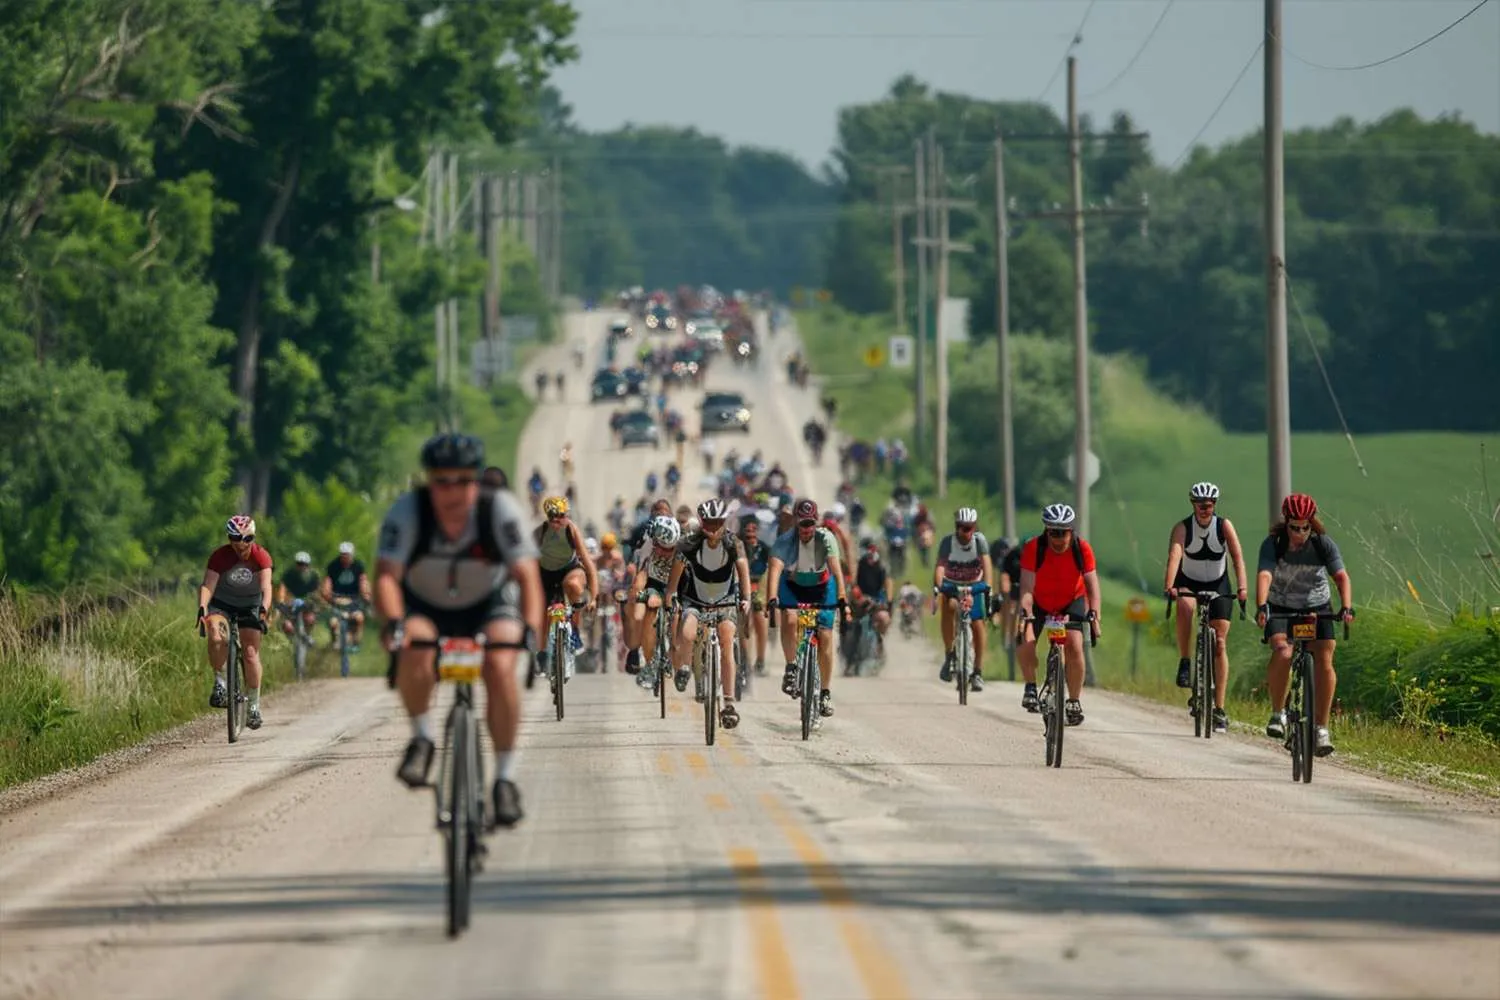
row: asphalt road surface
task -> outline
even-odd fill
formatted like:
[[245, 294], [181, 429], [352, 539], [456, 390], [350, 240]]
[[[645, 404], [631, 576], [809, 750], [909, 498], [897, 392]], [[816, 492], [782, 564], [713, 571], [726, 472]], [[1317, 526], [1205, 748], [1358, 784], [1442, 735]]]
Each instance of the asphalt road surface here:
[[[956, 997], [1500, 997], [1500, 821], [1493, 806], [1381, 781], [1321, 761], [1312, 786], [1294, 785], [1280, 749], [1248, 735], [1194, 742], [1183, 713], [1091, 691], [1085, 725], [1069, 732], [1063, 769], [1044, 769], [1041, 723], [1019, 709], [1016, 686], [993, 683], [964, 709], [936, 679], [934, 651], [895, 641], [883, 676], [835, 683], [836, 715], [803, 743], [794, 706], [768, 677], [742, 706], [743, 725], [706, 748], [692, 695], [675, 695], [668, 718], [622, 674], [580, 675], [569, 684], [567, 720], [555, 722], [544, 684], [528, 694], [518, 774], [529, 816], [516, 831], [493, 836], [469, 934], [454, 942], [443, 936], [443, 870], [430, 795], [404, 791], [393, 774], [409, 729], [380, 680], [316, 680], [267, 700], [265, 727], [229, 748], [214, 716], [93, 779], [55, 782], [0, 798], [0, 995], [7, 997], [229, 998]], [[527, 435], [516, 481], [535, 463], [552, 477], [563, 440], [577, 445], [583, 506], [599, 515], [617, 492], [635, 499], [647, 467], [665, 468], [664, 453], [613, 450], [605, 430], [609, 407], [586, 404], [587, 374], [573, 372], [564, 347], [543, 361], [569, 370], [568, 402], [544, 402]], [[783, 461], [797, 484], [815, 478], [826, 501], [833, 483], [794, 446], [811, 397], [786, 387], [774, 362], [754, 374], [715, 372], [712, 383], [752, 389], [758, 402], [750, 444]], [[605, 316], [570, 316], [570, 330], [598, 342]]]

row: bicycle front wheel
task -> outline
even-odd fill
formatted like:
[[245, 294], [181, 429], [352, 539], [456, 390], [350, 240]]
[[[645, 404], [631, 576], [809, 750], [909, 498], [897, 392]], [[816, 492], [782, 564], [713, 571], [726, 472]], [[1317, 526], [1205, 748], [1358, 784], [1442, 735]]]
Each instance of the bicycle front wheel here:
[[1204, 739], [1211, 739], [1213, 731], [1214, 708], [1216, 701], [1215, 667], [1217, 635], [1211, 627], [1205, 627], [1202, 647], [1203, 664], [1202, 669], [1203, 678], [1200, 714]]
[[1312, 779], [1313, 763], [1316, 747], [1316, 724], [1315, 720], [1316, 688], [1313, 671], [1313, 662], [1310, 654], [1306, 654], [1301, 665], [1303, 671], [1302, 698], [1302, 706], [1303, 720], [1300, 729], [1303, 765], [1302, 783], [1310, 783]]
[[564, 692], [566, 676], [566, 664], [564, 660], [564, 647], [567, 640], [564, 636], [564, 628], [560, 624], [553, 627], [553, 640], [550, 661], [556, 718], [559, 722], [564, 719], [565, 707], [564, 703], [565, 697]]
[[801, 709], [802, 737], [804, 741], [810, 739], [813, 723], [817, 710], [817, 687], [820, 677], [818, 672], [820, 668], [816, 650], [812, 643], [805, 643], [802, 661], [802, 696]]
[[958, 699], [961, 706], [966, 706], [969, 688], [969, 642], [968, 621], [960, 620], [957, 624], [957, 642], [955, 646], [955, 665], [957, 676]]
[[716, 641], [710, 641], [705, 659], [705, 686], [704, 713], [706, 746], [713, 746], [715, 742], [720, 681], [719, 675], [720, 667], [718, 646]]
[[446, 856], [448, 881], [448, 936], [455, 937], [468, 926], [470, 901], [470, 826], [474, 797], [471, 787], [470, 771], [475, 752], [469, 742], [474, 738], [471, 718], [465, 706], [456, 706], [453, 717], [450, 780], [448, 789], [449, 815]]
[[228, 654], [226, 662], [227, 714], [227, 730], [228, 742], [232, 744], [236, 742], [243, 727], [243, 721], [240, 714], [241, 688], [239, 667], [240, 653], [237, 629], [233, 623], [229, 623], [229, 633]]
[[1206, 622], [1202, 621], [1199, 628], [1194, 659], [1192, 696], [1194, 704], [1194, 737], [1205, 737], [1210, 728], [1206, 678], [1211, 656], [1209, 649], [1211, 631]]

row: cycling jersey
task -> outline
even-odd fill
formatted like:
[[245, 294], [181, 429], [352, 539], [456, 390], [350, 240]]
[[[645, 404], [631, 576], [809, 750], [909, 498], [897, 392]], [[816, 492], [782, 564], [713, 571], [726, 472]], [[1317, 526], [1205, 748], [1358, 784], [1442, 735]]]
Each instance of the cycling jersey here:
[[943, 538], [938, 548], [937, 565], [944, 567], [945, 579], [957, 583], [971, 583], [982, 582], [984, 578], [983, 557], [988, 554], [989, 545], [982, 532], [975, 530], [966, 544], [955, 533]]
[[677, 554], [677, 546], [664, 549], [656, 546], [654, 542], [649, 541], [641, 547], [634, 561], [635, 568], [646, 570], [648, 586], [654, 585], [659, 590], [664, 590], [669, 581], [673, 562]]
[[863, 558], [857, 564], [855, 579], [856, 586], [868, 598], [884, 604], [887, 600], [886, 589], [888, 574], [884, 563]]
[[766, 573], [771, 555], [771, 547], [758, 538], [753, 544], [742, 540], [742, 544], [749, 566], [749, 573], [752, 581], [756, 581], [762, 578]]
[[549, 572], [554, 572], [569, 569], [579, 561], [574, 544], [574, 532], [576, 528], [569, 521], [556, 528], [545, 522], [534, 530], [533, 536], [538, 548], [538, 561], [540, 569]]
[[680, 547], [676, 560], [684, 565], [683, 578], [687, 583], [684, 593], [691, 601], [701, 604], [715, 604], [727, 601], [738, 592], [737, 561], [742, 551], [738, 540], [726, 534], [718, 546], [710, 546], [700, 535], [694, 544]]
[[294, 599], [304, 599], [317, 590], [321, 581], [317, 573], [310, 566], [305, 569], [295, 568], [288, 570], [284, 575], [281, 581], [282, 585]]
[[272, 560], [267, 550], [253, 542], [243, 558], [228, 543], [212, 552], [207, 564], [207, 569], [219, 575], [210, 603], [229, 610], [255, 610], [260, 608], [262, 593], [257, 577], [258, 573], [272, 568]]
[[1257, 572], [1271, 572], [1272, 578], [1268, 594], [1268, 604], [1291, 609], [1312, 609], [1327, 606], [1331, 601], [1330, 575], [1345, 569], [1338, 546], [1328, 535], [1313, 536], [1298, 550], [1288, 546], [1278, 557], [1276, 535], [1270, 535], [1263, 541], [1259, 554]]
[[791, 582], [800, 586], [809, 587], [822, 585], [830, 579], [829, 560], [840, 552], [840, 545], [833, 533], [826, 528], [820, 526], [815, 528], [812, 538], [806, 543], [801, 541], [798, 530], [794, 528], [779, 536], [772, 548], [772, 556], [782, 561], [784, 565], [783, 575]]
[[1086, 598], [1085, 573], [1096, 571], [1095, 557], [1090, 544], [1075, 536], [1075, 544], [1079, 547], [1082, 569], [1076, 562], [1071, 552], [1048, 552], [1039, 571], [1037, 567], [1038, 546], [1048, 545], [1048, 538], [1043, 534], [1032, 539], [1025, 544], [1020, 560], [1022, 569], [1036, 574], [1033, 590], [1035, 612], [1059, 614], [1065, 611], [1077, 600]]
[[1200, 525], [1194, 516], [1190, 516], [1184, 520], [1185, 534], [1180, 575], [1196, 584], [1213, 584], [1224, 580], [1227, 576], [1228, 565], [1227, 548], [1224, 538], [1223, 523], [1217, 515], [1213, 515], [1207, 525]]
[[361, 596], [359, 581], [366, 573], [363, 563], [357, 559], [353, 559], [345, 566], [341, 556], [332, 561], [327, 567], [326, 574], [331, 581], [332, 594], [336, 597], [357, 598]]
[[425, 552], [408, 564], [420, 537], [421, 515], [417, 493], [413, 490], [398, 498], [387, 513], [381, 527], [378, 559], [403, 567], [402, 586], [412, 611], [412, 597], [425, 609], [452, 610], [470, 609], [493, 602], [509, 579], [506, 565], [538, 557], [537, 549], [529, 532], [523, 530], [524, 515], [513, 494], [505, 490], [496, 490], [490, 505], [491, 536], [502, 545], [505, 561], [493, 562], [485, 555], [478, 523], [478, 504], [469, 512], [464, 528], [456, 539], [449, 540], [441, 530], [433, 531]]

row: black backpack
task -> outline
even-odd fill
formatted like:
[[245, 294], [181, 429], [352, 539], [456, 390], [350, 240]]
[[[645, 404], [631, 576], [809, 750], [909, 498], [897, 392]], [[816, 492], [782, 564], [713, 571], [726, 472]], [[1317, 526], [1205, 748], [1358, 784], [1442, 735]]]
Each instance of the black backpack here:
[[[494, 491], [482, 488], [476, 510], [478, 537], [466, 553], [459, 553], [455, 558], [463, 556], [492, 563], [506, 563], [506, 550], [494, 533], [493, 519]], [[418, 532], [413, 548], [407, 560], [409, 566], [428, 554], [437, 529], [435, 513], [428, 488], [424, 486], [414, 491], [418, 508]]]
[[[1071, 543], [1072, 554], [1080, 574], [1086, 573], [1082, 554], [1080, 541], [1075, 531]], [[1038, 536], [1034, 539], [1037, 545], [1036, 567], [1034, 572], [1039, 572], [1050, 546], [1046, 542], [1044, 536]]]

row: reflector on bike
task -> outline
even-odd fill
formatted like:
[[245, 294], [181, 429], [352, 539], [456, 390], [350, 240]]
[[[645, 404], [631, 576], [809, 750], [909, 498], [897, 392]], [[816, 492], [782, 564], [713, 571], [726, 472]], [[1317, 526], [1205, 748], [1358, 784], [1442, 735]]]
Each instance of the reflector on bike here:
[[1292, 634], [1294, 639], [1316, 640], [1316, 624], [1311, 622], [1299, 622], [1292, 625]]
[[479, 679], [483, 657], [483, 649], [471, 638], [446, 638], [441, 641], [439, 661], [439, 675], [441, 680], [460, 683], [473, 683]]

